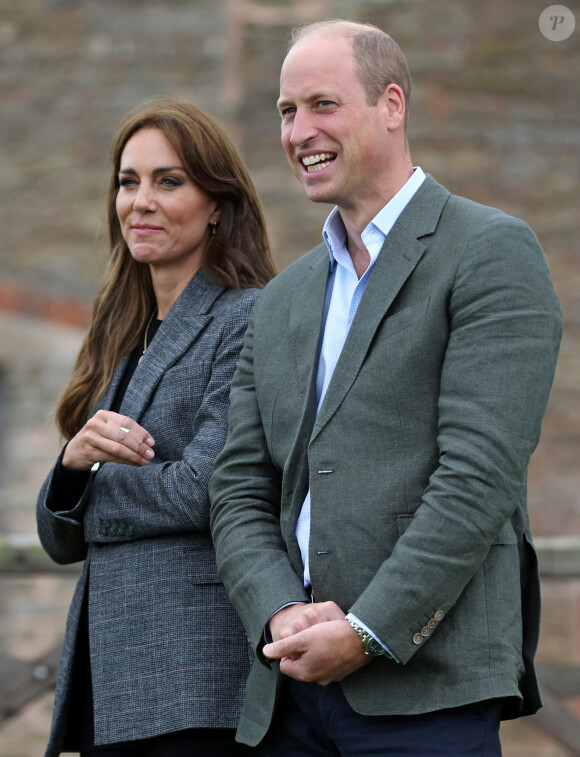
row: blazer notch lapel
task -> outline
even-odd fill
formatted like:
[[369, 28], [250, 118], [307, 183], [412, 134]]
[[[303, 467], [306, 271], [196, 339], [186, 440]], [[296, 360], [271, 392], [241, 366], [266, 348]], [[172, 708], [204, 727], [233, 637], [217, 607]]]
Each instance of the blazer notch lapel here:
[[[396, 297], [427, 250], [427, 245], [420, 239], [433, 233], [449, 194], [445, 189], [428, 177], [418, 191], [389, 233], [374, 266], [324, 399], [313, 430], [312, 439], [321, 431], [337, 409], [355, 380], [369, 349], [376, 332]], [[432, 205], [427, 202], [433, 188], [436, 196]], [[419, 195], [426, 183], [427, 198]]]
[[307, 396], [313, 383], [317, 367], [317, 361], [330, 263], [326, 247], [322, 245], [315, 249], [320, 249], [320, 255], [310, 266], [304, 276], [296, 285], [296, 295], [293, 299], [289, 322], [289, 337], [295, 357], [298, 379], [303, 392]]
[[146, 352], [136, 369], [125, 393], [120, 411], [138, 422], [164, 374], [190, 347], [196, 340], [205, 327], [212, 319], [211, 315], [201, 315], [182, 318], [177, 315], [170, 319], [168, 315], [159, 328], [155, 336], [155, 349]]
[[212, 319], [211, 310], [216, 300], [224, 292], [224, 287], [210, 281], [201, 270], [192, 279], [172, 307], [156, 333], [153, 343], [156, 347], [147, 351], [138, 365], [126, 391], [121, 407], [121, 412], [137, 421], [139, 421], [164, 373], [184, 354], [196, 340]]
[[112, 378], [99, 401], [97, 402], [96, 409], [109, 409], [112, 403], [120, 383], [128, 361], [129, 356], [123, 357], [114, 370]]
[[426, 238], [435, 232], [444, 208], [450, 196], [449, 192], [428, 174], [425, 180], [401, 214], [388, 235], [375, 264], [326, 394], [313, 430], [311, 440], [315, 437], [334, 414], [355, 380], [370, 347], [374, 335], [400, 291], [427, 250]]
[[406, 239], [400, 246], [395, 239], [391, 240], [387, 239], [371, 274], [325, 396], [313, 430], [313, 440], [330, 419], [339, 406], [354, 382], [366, 356], [376, 332], [397, 295], [425, 252], [425, 246], [417, 240]]

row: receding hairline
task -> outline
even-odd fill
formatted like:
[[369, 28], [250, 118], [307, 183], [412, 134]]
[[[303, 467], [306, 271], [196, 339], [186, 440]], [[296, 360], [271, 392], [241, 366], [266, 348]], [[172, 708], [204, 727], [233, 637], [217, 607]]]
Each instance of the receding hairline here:
[[378, 33], [387, 36], [386, 32], [373, 24], [363, 23], [348, 20], [338, 19], [323, 21], [309, 22], [296, 26], [291, 32], [288, 48], [288, 52], [300, 41], [314, 34], [319, 33], [324, 36], [329, 37], [335, 37], [339, 36], [350, 40], [359, 35], [371, 33]]

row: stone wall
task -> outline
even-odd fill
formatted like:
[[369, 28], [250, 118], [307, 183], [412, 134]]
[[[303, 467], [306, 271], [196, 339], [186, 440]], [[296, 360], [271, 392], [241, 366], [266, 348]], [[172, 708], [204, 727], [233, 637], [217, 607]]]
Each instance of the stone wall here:
[[[327, 207], [310, 204], [289, 171], [279, 143], [279, 121], [274, 105], [278, 91], [278, 73], [289, 28], [296, 20], [342, 16], [375, 23], [391, 33], [406, 52], [413, 76], [410, 135], [413, 159], [452, 191], [523, 217], [535, 230], [545, 249], [565, 315], [565, 338], [541, 443], [530, 468], [530, 509], [534, 532], [540, 536], [580, 533], [579, 481], [580, 475], [580, 258], [577, 241], [580, 236], [580, 26], [566, 42], [550, 42], [539, 31], [538, 20], [547, 0], [484, 1], [438, 0], [164, 0], [0, 0], [0, 419], [2, 423], [0, 478], [0, 531], [33, 533], [35, 493], [59, 447], [49, 415], [77, 350], [87, 309], [105, 265], [104, 198], [108, 177], [108, 151], [112, 135], [128, 110], [154, 95], [175, 96], [196, 102], [226, 122], [242, 151], [263, 199], [276, 259], [281, 269], [318, 242]], [[69, 589], [43, 578], [41, 583], [8, 582], [0, 600], [3, 628], [0, 644], [14, 654], [34, 655], [60, 634]], [[542, 661], [580, 661], [580, 587], [577, 583], [545, 583], [546, 613], [540, 655]], [[0, 751], [8, 757], [39, 754], [48, 723], [49, 703], [45, 702], [0, 732]], [[562, 757], [566, 753], [528, 724], [507, 726], [515, 735], [505, 754]], [[40, 732], [33, 746], [22, 743], [22, 733], [33, 730]], [[578, 0], [567, 3], [580, 22]]]

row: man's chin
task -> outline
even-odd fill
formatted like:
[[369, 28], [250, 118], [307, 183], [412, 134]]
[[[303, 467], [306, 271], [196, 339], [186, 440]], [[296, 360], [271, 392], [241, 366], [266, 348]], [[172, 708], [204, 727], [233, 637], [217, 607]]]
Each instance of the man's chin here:
[[302, 186], [308, 199], [313, 202], [318, 203], [336, 204], [333, 198], [332, 192], [330, 192], [328, 187], [316, 186], [314, 184], [307, 181], [301, 181]]

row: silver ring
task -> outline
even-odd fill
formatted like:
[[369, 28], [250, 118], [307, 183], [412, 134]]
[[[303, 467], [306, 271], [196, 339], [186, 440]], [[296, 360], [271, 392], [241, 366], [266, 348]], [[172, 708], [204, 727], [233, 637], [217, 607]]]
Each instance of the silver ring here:
[[121, 426], [120, 429], [122, 431], [128, 434], [130, 431], [131, 430], [125, 427]]

